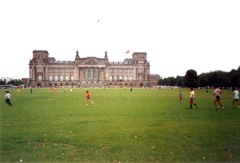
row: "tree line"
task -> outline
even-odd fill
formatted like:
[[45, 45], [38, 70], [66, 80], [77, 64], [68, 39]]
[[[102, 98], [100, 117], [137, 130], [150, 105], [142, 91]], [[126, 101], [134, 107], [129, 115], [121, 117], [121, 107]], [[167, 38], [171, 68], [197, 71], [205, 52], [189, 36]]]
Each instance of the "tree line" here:
[[19, 79], [17, 79], [11, 80], [7, 82], [5, 81], [7, 80], [1, 80], [0, 78], [0, 85], [13, 84], [11, 85], [17, 86], [23, 84], [25, 83], [21, 80]]
[[192, 88], [212, 86], [217, 87], [235, 87], [240, 88], [240, 67], [239, 65], [238, 69], [233, 69], [229, 72], [225, 72], [220, 70], [208, 72], [209, 73], [203, 73], [199, 75], [197, 75], [197, 71], [192, 69], [186, 71], [186, 72], [185, 76], [177, 76], [176, 78], [172, 77], [165, 78], [158, 81], [158, 85], [178, 86], [181, 87], [194, 87]]

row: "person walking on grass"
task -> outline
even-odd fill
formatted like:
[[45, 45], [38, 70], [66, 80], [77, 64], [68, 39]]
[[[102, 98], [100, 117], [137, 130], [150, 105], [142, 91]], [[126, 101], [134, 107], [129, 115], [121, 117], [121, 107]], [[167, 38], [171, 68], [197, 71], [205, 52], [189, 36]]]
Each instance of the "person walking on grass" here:
[[89, 92], [90, 91], [86, 91], [86, 97], [87, 101], [86, 106], [88, 106], [87, 102], [88, 103], [92, 103], [93, 105], [93, 101], [90, 100], [90, 96], [91, 96]]
[[235, 87], [233, 90], [234, 97], [232, 101], [233, 107], [234, 109], [235, 107], [235, 103], [236, 103], [238, 108], [240, 108], [239, 101], [238, 103], [239, 99], [239, 92], [237, 88]]
[[182, 105], [182, 96], [183, 98], [182, 92], [183, 91], [179, 90], [179, 100]]
[[216, 88], [215, 90], [214, 88], [213, 95], [215, 95], [214, 106], [215, 104], [216, 110], [217, 112], [219, 108], [220, 107], [216, 104], [218, 103], [222, 108], [223, 109], [225, 109], [222, 103], [221, 104], [220, 96], [222, 92], [219, 88]]
[[7, 92], [6, 90], [6, 93], [4, 97], [6, 98], [5, 102], [9, 105], [7, 106], [12, 106], [11, 102], [10, 101], [11, 95], [8, 90]]
[[133, 88], [132, 90], [132, 86], [130, 89], [130, 92], [132, 92]]
[[192, 109], [192, 105], [194, 105], [198, 110], [198, 106], [195, 102], [195, 93], [193, 89], [194, 88], [190, 88], [190, 109]]

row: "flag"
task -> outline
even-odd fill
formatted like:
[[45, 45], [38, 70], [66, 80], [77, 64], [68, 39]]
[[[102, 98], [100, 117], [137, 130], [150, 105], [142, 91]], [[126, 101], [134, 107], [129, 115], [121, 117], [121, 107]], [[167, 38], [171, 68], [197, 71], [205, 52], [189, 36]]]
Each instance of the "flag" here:
[[127, 54], [131, 51], [129, 50], [125, 52], [127, 53], [125, 54]]

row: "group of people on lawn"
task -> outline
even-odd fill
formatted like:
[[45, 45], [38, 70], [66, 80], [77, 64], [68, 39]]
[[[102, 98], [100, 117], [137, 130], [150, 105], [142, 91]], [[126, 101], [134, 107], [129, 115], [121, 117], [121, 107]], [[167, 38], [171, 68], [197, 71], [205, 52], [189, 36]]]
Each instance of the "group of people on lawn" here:
[[[222, 90], [221, 92], [220, 88], [215, 88], [213, 91], [213, 95], [215, 95], [215, 97], [214, 102], [213, 102], [216, 108], [216, 110], [217, 112], [219, 108], [218, 104], [223, 108], [221, 109], [225, 109], [223, 104], [222, 103], [220, 99], [221, 99], [220, 96], [222, 94]], [[233, 107], [234, 109], [236, 104], [238, 109], [239, 108], [240, 110], [239, 99], [239, 92], [237, 88], [235, 86], [233, 89], [232, 87], [232, 92], [234, 96], [232, 102]], [[195, 101], [195, 93], [193, 88], [190, 88], [190, 109], [192, 109], [193, 104], [198, 110], [198, 106]], [[182, 96], [183, 98], [182, 92], [183, 91], [179, 90], [179, 99], [181, 104], [182, 102]]]
[[[220, 99], [220, 96], [222, 92], [220, 89], [221, 88], [215, 88], [213, 92], [213, 93], [215, 96], [214, 102], [213, 102], [215, 106], [217, 111], [218, 111], [219, 108], [218, 104], [223, 108], [221, 109], [225, 109], [223, 104], [222, 103]], [[236, 104], [238, 109], [239, 108], [240, 110], [239, 99], [239, 92], [237, 88], [235, 86], [232, 90], [232, 92], [234, 96], [232, 102], [233, 107], [235, 107]], [[193, 105], [198, 109], [198, 106], [196, 102], [195, 101], [195, 93], [193, 88], [190, 88], [190, 109], [192, 109]], [[11, 93], [10, 95], [9, 91], [5, 91], [6, 93], [4, 97], [6, 98], [5, 102], [9, 105], [7, 106], [12, 106], [10, 99], [11, 97]], [[86, 97], [87, 101], [86, 106], [88, 106], [88, 102], [89, 103], [93, 104], [93, 101], [90, 100], [90, 93], [85, 88], [86, 93]], [[179, 90], [179, 97], [180, 103], [182, 103], [182, 99], [183, 97], [182, 92], [183, 91]]]
[[[11, 96], [11, 95], [7, 89], [5, 92], [6, 93], [4, 97], [5, 97], [5, 102], [6, 102], [8, 106], [12, 106], [12, 104], [10, 100]], [[93, 104], [93, 101], [90, 100], [90, 96], [91, 96], [89, 92], [89, 90], [88, 92], [85, 88], [86, 94], [86, 106], [88, 106], [88, 102], [89, 103]], [[32, 93], [32, 88], [30, 88], [30, 93]], [[53, 89], [54, 93], [56, 89]], [[52, 88], [51, 91], [52, 93]], [[64, 91], [65, 93], [65, 88]]]

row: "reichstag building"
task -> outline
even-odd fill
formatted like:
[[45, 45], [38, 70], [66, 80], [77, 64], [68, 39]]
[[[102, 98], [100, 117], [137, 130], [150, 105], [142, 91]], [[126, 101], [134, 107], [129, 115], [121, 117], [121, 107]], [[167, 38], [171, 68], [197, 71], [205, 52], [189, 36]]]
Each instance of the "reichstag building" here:
[[150, 74], [150, 64], [147, 60], [147, 53], [143, 52], [135, 52], [132, 54], [132, 58], [128, 58], [123, 61], [114, 62], [108, 60], [108, 56], [106, 51], [103, 58], [91, 57], [86, 57], [82, 58], [77, 50], [75, 60], [71, 61], [58, 61], [53, 57], [49, 57], [48, 51], [38, 50], [33, 50], [33, 57], [29, 63], [29, 86], [36, 87], [36, 86], [45, 87], [58, 87], [62, 86], [87, 87], [100, 87], [104, 86], [113, 87], [149, 87], [157, 85], [158, 81], [161, 77], [157, 74]]

